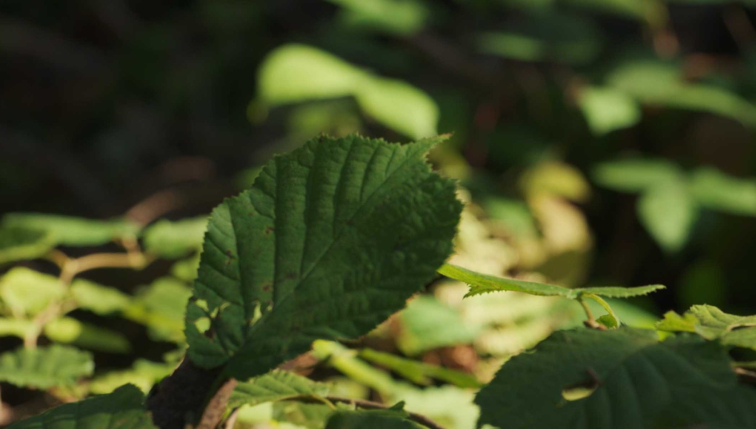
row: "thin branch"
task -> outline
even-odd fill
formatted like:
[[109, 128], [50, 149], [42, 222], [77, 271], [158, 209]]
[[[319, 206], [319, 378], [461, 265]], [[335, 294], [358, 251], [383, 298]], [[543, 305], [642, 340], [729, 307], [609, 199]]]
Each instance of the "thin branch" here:
[[[323, 397], [333, 403], [344, 403], [352, 405], [358, 408], [383, 410], [391, 408], [390, 406], [380, 403], [371, 401], [331, 396]], [[407, 412], [409, 419], [425, 426], [431, 429], [444, 429], [444, 428], [427, 417], [416, 413]]]

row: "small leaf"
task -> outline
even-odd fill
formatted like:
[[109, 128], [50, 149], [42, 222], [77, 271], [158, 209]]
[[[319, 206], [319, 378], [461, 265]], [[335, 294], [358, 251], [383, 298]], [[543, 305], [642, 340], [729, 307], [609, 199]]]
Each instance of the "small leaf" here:
[[4, 216], [2, 222], [2, 227], [17, 227], [44, 232], [50, 235], [56, 244], [70, 246], [93, 246], [105, 244], [115, 239], [127, 236], [135, 236], [140, 229], [137, 225], [124, 220], [111, 220], [107, 221], [81, 218], [76, 217], [33, 213], [11, 213]]
[[425, 296], [419, 296], [411, 301], [405, 310], [400, 313], [400, 319], [402, 323], [402, 329], [397, 339], [397, 346], [408, 355], [416, 355], [426, 351], [441, 347], [473, 343], [479, 332], [474, 327], [467, 325], [458, 312], [433, 297]]
[[[511, 429], [533, 429], [562, 427], [573, 429], [596, 427], [621, 429], [687, 427], [752, 427], [756, 422], [756, 417], [752, 405], [756, 397], [756, 390], [738, 384], [735, 374], [731, 369], [726, 351], [718, 345], [693, 336], [672, 337], [660, 343], [655, 332], [648, 330], [623, 328], [604, 331], [586, 329], [557, 332], [537, 346], [534, 352], [519, 355], [506, 362], [492, 382], [479, 392], [475, 401], [482, 408], [478, 425], [488, 424]], [[580, 398], [564, 398], [564, 392], [573, 393], [580, 386], [584, 390]]]
[[146, 393], [163, 378], [171, 374], [176, 365], [169, 363], [162, 363], [154, 362], [143, 359], [137, 359], [132, 367], [125, 370], [112, 371], [95, 376], [89, 384], [89, 389], [92, 394], [107, 394], [112, 392], [121, 386], [131, 383], [137, 386], [142, 392]]
[[497, 291], [508, 291], [521, 292], [533, 295], [544, 296], [556, 296], [573, 299], [577, 299], [583, 292], [611, 298], [627, 298], [644, 295], [666, 288], [662, 285], [652, 285], [628, 288], [620, 287], [600, 287], [578, 288], [571, 289], [560, 286], [485, 275], [450, 264], [444, 264], [438, 271], [441, 275], [464, 282], [470, 285], [470, 291], [464, 296], [469, 297]]
[[97, 396], [75, 403], [65, 404], [47, 411], [37, 416], [11, 425], [8, 429], [88, 428], [97, 429], [158, 429], [153, 425], [150, 413], [144, 409], [144, 396], [138, 388], [132, 385], [126, 385], [107, 395]]
[[352, 429], [356, 428], [365, 429], [423, 429], [424, 427], [408, 419], [408, 413], [398, 410], [389, 409], [385, 410], [337, 411], [329, 419], [325, 429]]
[[441, 139], [426, 140], [402, 146], [352, 135], [342, 139], [318, 138], [289, 154], [275, 158], [265, 166], [251, 189], [217, 207], [210, 218], [193, 298], [188, 307], [186, 328], [190, 357], [198, 366], [211, 367], [228, 364], [228, 374], [242, 379], [265, 373], [280, 363], [307, 351], [315, 339], [353, 338], [365, 334], [403, 306], [408, 298], [433, 279], [436, 270], [452, 251], [452, 241], [462, 206], [455, 198], [455, 183], [431, 172], [423, 155]]
[[630, 127], [638, 123], [641, 118], [641, 111], [637, 103], [630, 97], [618, 91], [606, 88], [588, 87], [582, 89], [578, 98], [578, 104], [592, 132], [596, 135], [600, 136], [616, 130]]
[[727, 175], [715, 169], [703, 168], [695, 171], [691, 178], [690, 190], [699, 204], [710, 209], [743, 215], [756, 216], [756, 181], [752, 179], [741, 179]]
[[3, 225], [0, 228], [0, 264], [17, 260], [34, 259], [43, 256], [54, 247], [55, 243], [51, 236], [47, 232], [17, 227], [10, 227]]
[[131, 305], [123, 311], [124, 317], [134, 321], [148, 326], [150, 337], [156, 340], [161, 340], [177, 342], [183, 342], [185, 339], [183, 331], [186, 306], [192, 291], [183, 283], [171, 277], [163, 277], [156, 280], [149, 286], [140, 290], [133, 300]]
[[174, 222], [166, 220], [161, 220], [147, 228], [143, 233], [145, 248], [146, 251], [169, 259], [174, 259], [182, 257], [201, 248], [203, 239], [207, 224], [207, 217], [201, 217], [193, 219], [186, 219]]
[[665, 318], [657, 324], [657, 329], [672, 332], [694, 332], [709, 340], [718, 340], [723, 344], [733, 346], [756, 349], [756, 316], [738, 316], [725, 313], [716, 307], [708, 305], [695, 305], [682, 316], [672, 311], [665, 314]]
[[590, 187], [580, 171], [570, 165], [554, 162], [546, 162], [540, 164], [526, 172], [520, 180], [520, 185], [523, 189], [526, 195], [533, 196], [540, 194], [549, 194], [559, 196], [577, 202], [585, 202], [590, 196]]
[[88, 349], [113, 353], [127, 353], [131, 351], [131, 345], [127, 338], [118, 332], [87, 323], [84, 323], [70, 317], [64, 317], [49, 322], [44, 328], [44, 334], [53, 341], [68, 344], [73, 344], [80, 347]]
[[33, 316], [53, 302], [63, 299], [66, 293], [65, 287], [58, 278], [23, 267], [15, 267], [0, 277], [0, 301], [10, 308], [14, 315], [24, 315]]
[[687, 241], [698, 212], [697, 206], [684, 183], [679, 181], [672, 181], [658, 184], [642, 195], [637, 206], [638, 214], [641, 221], [650, 234], [663, 249], [670, 252], [677, 252], [684, 246]]
[[634, 193], [648, 190], [661, 183], [666, 183], [677, 180], [682, 180], [683, 176], [682, 170], [673, 163], [659, 159], [626, 159], [598, 164], [593, 170], [593, 179], [601, 186], [614, 190]]
[[278, 370], [274, 370], [269, 373], [254, 378], [247, 382], [240, 382], [232, 394], [228, 407], [235, 408], [244, 405], [256, 405], [268, 402], [273, 402], [300, 397], [315, 396], [325, 397], [329, 392], [329, 386], [325, 384], [316, 382], [290, 372]]
[[71, 293], [79, 308], [88, 310], [100, 315], [106, 315], [125, 310], [131, 304], [131, 297], [114, 288], [101, 285], [91, 281], [79, 278], [75, 278], [70, 287]]
[[447, 382], [458, 387], [471, 388], [477, 388], [481, 387], [481, 383], [476, 379], [474, 375], [427, 363], [401, 357], [394, 354], [386, 353], [371, 349], [367, 348], [360, 350], [359, 355], [362, 358], [373, 363], [389, 369], [418, 384], [431, 384], [430, 377]]
[[42, 389], [59, 386], [72, 386], [79, 378], [91, 375], [94, 368], [94, 364], [91, 354], [71, 347], [55, 345], [33, 349], [23, 348], [0, 354], [0, 381], [5, 381], [18, 386]]

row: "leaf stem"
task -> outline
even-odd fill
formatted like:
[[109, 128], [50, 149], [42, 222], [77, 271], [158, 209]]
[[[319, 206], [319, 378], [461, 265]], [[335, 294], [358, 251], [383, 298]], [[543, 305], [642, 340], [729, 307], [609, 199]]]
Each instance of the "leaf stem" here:
[[585, 293], [581, 296], [592, 299], [602, 306], [613, 319], [615, 320], [617, 327], [621, 326], [620, 319], [618, 318], [609, 304], [609, 303], [599, 296], [595, 294], [591, 293]]

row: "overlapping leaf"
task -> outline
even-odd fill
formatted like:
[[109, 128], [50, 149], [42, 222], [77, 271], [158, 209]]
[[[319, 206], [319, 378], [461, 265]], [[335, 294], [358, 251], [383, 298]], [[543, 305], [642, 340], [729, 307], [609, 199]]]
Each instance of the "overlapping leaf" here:
[[97, 283], [84, 279], [74, 279], [70, 287], [70, 291], [79, 308], [85, 309], [101, 315], [105, 315], [125, 310], [131, 304], [131, 297], [114, 288], [101, 285]]
[[15, 267], [0, 277], [0, 302], [9, 307], [12, 313], [17, 316], [33, 316], [43, 309], [52, 302], [62, 299], [66, 293], [65, 287], [58, 278], [23, 267]]
[[24, 348], [0, 354], [0, 381], [5, 381], [19, 386], [44, 389], [56, 386], [72, 386], [79, 378], [92, 374], [94, 367], [91, 354], [66, 346], [54, 345], [48, 347], [29, 349]]
[[405, 411], [389, 409], [391, 410], [370, 410], [348, 411], [341, 411], [334, 413], [329, 419], [325, 429], [350, 429], [354, 428], [369, 429], [423, 429], [423, 426], [408, 419]]
[[228, 363], [227, 372], [241, 379], [259, 375], [309, 349], [314, 339], [352, 338], [364, 334], [405, 305], [405, 300], [429, 281], [452, 250], [452, 241], [462, 206], [455, 198], [455, 185], [431, 172], [423, 156], [439, 139], [426, 140], [404, 146], [353, 136], [336, 140], [323, 136], [284, 156], [278, 157], [265, 166], [252, 188], [215, 209], [210, 219], [192, 302], [187, 309], [187, 335], [190, 346], [189, 355], [196, 364], [208, 368]]
[[269, 373], [254, 378], [247, 382], [239, 383], [232, 394], [228, 407], [235, 408], [244, 405], [255, 405], [300, 397], [315, 396], [325, 397], [329, 391], [329, 386], [325, 384], [316, 382], [290, 372], [275, 370]]
[[48, 234], [58, 244], [69, 246], [91, 246], [104, 244], [115, 239], [127, 236], [134, 236], [139, 232], [139, 226], [124, 220], [101, 220], [89, 219], [67, 216], [36, 213], [11, 213], [4, 216], [2, 220], [2, 228], [21, 228], [38, 231]]
[[717, 339], [723, 344], [747, 348], [756, 349], [756, 316], [739, 316], [725, 313], [716, 307], [708, 305], [695, 305], [682, 316], [672, 311], [665, 314], [665, 318], [657, 324], [657, 329], [674, 332], [694, 332], [709, 340]]
[[25, 228], [2, 226], [0, 229], [0, 263], [10, 262], [12, 261], [37, 258], [42, 256], [54, 247], [55, 243], [51, 236], [43, 231], [29, 229]]
[[204, 217], [192, 219], [186, 219], [174, 222], [166, 220], [162, 220], [147, 228], [143, 233], [145, 250], [166, 258], [179, 258], [199, 249], [201, 247], [203, 238], [207, 223], [207, 219]]
[[517, 356], [505, 364], [492, 382], [477, 394], [476, 403], [482, 408], [479, 423], [514, 429], [564, 428], [569, 429], [597, 427], [618, 429], [692, 427], [746, 428], [756, 426], [756, 413], [753, 408], [756, 390], [738, 384], [725, 350], [717, 344], [694, 336], [674, 337], [660, 343], [654, 331], [625, 328], [607, 331], [583, 330], [557, 332], [537, 346], [534, 352]]
[[512, 291], [541, 296], [557, 296], [576, 300], [582, 294], [592, 294], [612, 298], [627, 298], [644, 295], [664, 288], [664, 285], [651, 285], [627, 288], [623, 287], [609, 287], [569, 288], [553, 285], [485, 275], [450, 264], [445, 264], [437, 271], [447, 277], [467, 283], [471, 287], [466, 297], [499, 291]]
[[144, 396], [138, 388], [132, 385], [126, 385], [107, 395], [97, 396], [80, 402], [63, 405], [52, 409], [32, 418], [11, 425], [8, 429], [47, 429], [70, 428], [93, 429], [158, 429], [153, 425], [150, 413], [144, 409]]

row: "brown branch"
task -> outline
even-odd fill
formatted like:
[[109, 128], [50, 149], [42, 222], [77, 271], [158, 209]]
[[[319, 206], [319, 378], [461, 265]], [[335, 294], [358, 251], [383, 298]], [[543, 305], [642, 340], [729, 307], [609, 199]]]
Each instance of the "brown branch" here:
[[229, 379], [218, 389], [205, 408], [196, 429], [214, 429], [219, 425], [223, 418], [227, 408], [228, 401], [237, 384], [237, 380], [233, 379]]
[[[389, 409], [390, 406], [380, 403], [371, 401], [330, 396], [326, 396], [325, 399], [334, 403], [344, 403], [352, 405], [358, 408], [382, 410]], [[444, 429], [444, 428], [427, 417], [416, 413], [407, 412], [409, 419], [415, 422], [423, 425], [431, 429]]]

